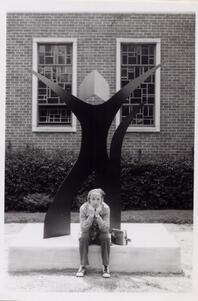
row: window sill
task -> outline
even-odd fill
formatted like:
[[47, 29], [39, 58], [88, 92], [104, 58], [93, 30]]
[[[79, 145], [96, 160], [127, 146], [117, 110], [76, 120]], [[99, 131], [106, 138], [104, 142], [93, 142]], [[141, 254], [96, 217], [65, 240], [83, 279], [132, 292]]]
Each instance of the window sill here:
[[160, 127], [128, 127], [127, 132], [160, 132]]
[[76, 132], [76, 127], [32, 127], [32, 132]]

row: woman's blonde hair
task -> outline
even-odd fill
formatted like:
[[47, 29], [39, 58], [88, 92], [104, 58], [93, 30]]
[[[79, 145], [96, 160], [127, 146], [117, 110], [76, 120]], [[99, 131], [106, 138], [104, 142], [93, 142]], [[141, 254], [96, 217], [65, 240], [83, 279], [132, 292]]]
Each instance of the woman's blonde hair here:
[[87, 196], [87, 200], [89, 203], [91, 194], [96, 193], [100, 193], [100, 194], [102, 198], [103, 201], [105, 196], [106, 195], [104, 191], [100, 188], [96, 188], [98, 189], [94, 189], [90, 190]]

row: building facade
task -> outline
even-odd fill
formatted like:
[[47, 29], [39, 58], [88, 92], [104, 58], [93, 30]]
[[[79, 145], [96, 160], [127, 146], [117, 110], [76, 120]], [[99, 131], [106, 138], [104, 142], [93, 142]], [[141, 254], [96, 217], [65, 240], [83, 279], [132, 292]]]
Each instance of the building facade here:
[[[149, 14], [131, 13], [127, 14], [93, 13], [8, 13], [7, 22], [6, 127], [6, 145], [15, 150], [23, 148], [27, 145], [48, 151], [63, 149], [70, 151], [79, 152], [81, 137], [81, 129], [78, 121], [69, 109], [56, 94], [39, 81], [30, 71], [34, 70], [46, 76], [77, 96], [79, 95], [79, 86], [87, 74], [96, 69], [108, 82], [111, 96], [127, 83], [157, 64], [161, 64], [160, 68], [126, 99], [112, 124], [108, 139], [109, 143], [113, 133], [122, 119], [130, 113], [134, 106], [144, 102], [144, 108], [140, 110], [128, 129], [123, 144], [123, 153], [128, 153], [135, 158], [141, 155], [145, 158], [156, 160], [166, 156], [176, 159], [191, 158], [194, 142], [195, 69], [195, 14]], [[94, 105], [103, 100], [93, 97], [87, 100]]]

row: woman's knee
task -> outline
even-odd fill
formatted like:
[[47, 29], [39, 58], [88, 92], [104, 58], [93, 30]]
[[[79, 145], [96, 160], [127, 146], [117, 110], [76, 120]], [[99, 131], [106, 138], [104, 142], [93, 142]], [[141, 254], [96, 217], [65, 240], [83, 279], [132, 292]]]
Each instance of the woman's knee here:
[[79, 236], [79, 240], [83, 241], [84, 240], [89, 240], [90, 238], [89, 233], [82, 233], [80, 237]]
[[109, 233], [100, 233], [99, 238], [101, 242], [110, 242], [110, 237]]

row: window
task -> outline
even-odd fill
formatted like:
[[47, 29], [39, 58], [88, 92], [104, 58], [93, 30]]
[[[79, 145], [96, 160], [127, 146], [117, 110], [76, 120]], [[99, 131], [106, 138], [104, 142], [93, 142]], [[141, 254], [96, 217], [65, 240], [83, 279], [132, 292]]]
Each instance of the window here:
[[[34, 39], [33, 56], [33, 69], [39, 73], [45, 76], [59, 85], [65, 90], [69, 91], [75, 95], [76, 93], [76, 41], [71, 39]], [[76, 120], [74, 115], [64, 102], [48, 87], [34, 76], [33, 77], [33, 131], [76, 131]]]
[[[117, 90], [118, 90], [129, 82], [155, 66], [155, 65], [160, 63], [160, 41], [152, 39], [134, 40], [136, 39], [117, 39]], [[118, 126], [121, 120], [125, 117], [132, 111], [134, 106], [137, 106], [142, 103], [144, 104], [143, 108], [139, 110], [139, 112], [129, 126], [128, 131], [159, 131], [159, 115], [160, 111], [159, 104], [159, 88], [160, 78], [159, 69], [152, 75], [133, 92], [124, 102], [116, 118], [116, 125]]]

